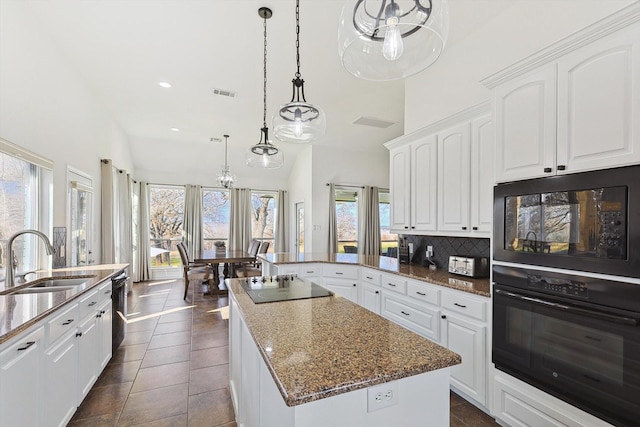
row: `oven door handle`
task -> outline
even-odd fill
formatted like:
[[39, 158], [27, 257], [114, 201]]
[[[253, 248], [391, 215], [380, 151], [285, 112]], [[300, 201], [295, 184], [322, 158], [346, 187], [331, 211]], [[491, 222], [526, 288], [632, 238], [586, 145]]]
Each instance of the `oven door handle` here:
[[494, 289], [494, 292], [498, 294], [528, 302], [563, 310], [568, 312], [601, 320], [613, 323], [621, 324], [629, 326], [638, 326], [638, 319], [593, 310], [589, 310], [546, 300], [527, 296], [512, 292], [499, 289]]

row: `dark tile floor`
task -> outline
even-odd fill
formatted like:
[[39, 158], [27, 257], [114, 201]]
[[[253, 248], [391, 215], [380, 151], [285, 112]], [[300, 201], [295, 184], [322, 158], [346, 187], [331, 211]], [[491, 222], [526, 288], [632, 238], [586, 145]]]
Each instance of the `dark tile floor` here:
[[[68, 425], [72, 427], [153, 426], [236, 427], [228, 386], [228, 301], [226, 296], [203, 295], [201, 287], [192, 284], [187, 302], [183, 300], [183, 284], [181, 280], [167, 280], [135, 284], [128, 297], [127, 336]], [[469, 426], [480, 427], [496, 425], [490, 417], [453, 393], [451, 399], [451, 426]]]

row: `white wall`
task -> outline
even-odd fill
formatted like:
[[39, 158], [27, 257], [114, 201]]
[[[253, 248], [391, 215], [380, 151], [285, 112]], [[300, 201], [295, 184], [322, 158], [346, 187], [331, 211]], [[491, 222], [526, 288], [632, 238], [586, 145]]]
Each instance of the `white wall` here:
[[637, 0], [514, 0], [515, 4], [461, 41], [447, 48], [439, 60], [430, 68], [405, 81], [405, 135], [464, 109], [490, 99], [490, 91], [480, 84], [480, 80], [620, 9]]
[[310, 252], [313, 245], [312, 220], [313, 199], [312, 194], [312, 153], [313, 146], [308, 146], [306, 149], [299, 153], [289, 175], [288, 185], [289, 221], [289, 231], [288, 236], [289, 246], [288, 251], [293, 253], [297, 249], [294, 245], [296, 237], [296, 222], [297, 220], [295, 207], [296, 203], [303, 202], [305, 211], [304, 225], [305, 247], [306, 251]]
[[[353, 151], [346, 148], [337, 151], [329, 147], [312, 146], [312, 187], [311, 191], [312, 207], [311, 226], [317, 226], [315, 230], [311, 230], [312, 238], [312, 244], [307, 252], [326, 253], [328, 249], [328, 214], [329, 192], [326, 183], [331, 183], [347, 185], [367, 185], [388, 188], [389, 184], [389, 158], [387, 150]], [[305, 210], [309, 209], [305, 205]]]
[[94, 204], [94, 252], [97, 262], [100, 258], [100, 158], [111, 158], [116, 166], [131, 172], [133, 167], [126, 136], [105, 110], [96, 100], [90, 90], [46, 34], [41, 31], [38, 21], [23, 1], [0, 1], [0, 137], [54, 161], [54, 226], [67, 226], [66, 209], [67, 200], [66, 177], [67, 165], [72, 166], [92, 176], [95, 191]]

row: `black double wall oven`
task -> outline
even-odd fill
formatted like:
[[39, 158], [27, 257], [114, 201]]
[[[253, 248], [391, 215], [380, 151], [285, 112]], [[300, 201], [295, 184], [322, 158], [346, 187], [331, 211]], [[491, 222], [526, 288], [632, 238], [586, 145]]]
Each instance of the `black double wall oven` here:
[[640, 426], [640, 272], [640, 166], [596, 171], [496, 185], [494, 196], [494, 258], [493, 277], [493, 338], [492, 359], [497, 369], [501, 370], [615, 425], [622, 426]]

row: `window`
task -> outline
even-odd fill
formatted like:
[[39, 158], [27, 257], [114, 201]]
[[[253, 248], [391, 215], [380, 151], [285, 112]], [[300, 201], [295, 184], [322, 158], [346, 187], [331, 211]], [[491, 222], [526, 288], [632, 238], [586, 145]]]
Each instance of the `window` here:
[[210, 250], [215, 249], [215, 242], [224, 242], [228, 247], [229, 231], [229, 221], [230, 203], [228, 190], [212, 189], [203, 189], [203, 229], [204, 249]]
[[149, 193], [150, 201], [150, 254], [152, 267], [180, 267], [182, 263], [176, 246], [178, 242], [182, 241], [182, 234], [184, 213], [185, 193], [184, 187], [150, 185]]
[[[4, 140], [0, 139], [0, 280], [4, 280], [5, 268], [12, 263], [6, 257], [5, 250], [8, 239], [16, 232], [26, 229], [36, 229], [50, 236], [52, 235], [52, 197], [53, 177], [52, 173], [53, 163]], [[44, 247], [37, 237], [30, 235], [18, 237], [13, 245], [18, 272], [33, 270], [40, 268], [49, 268], [51, 257], [45, 255]]]
[[274, 251], [275, 223], [275, 218], [276, 214], [275, 207], [275, 202], [277, 195], [275, 192], [264, 192], [254, 191], [251, 193], [252, 215], [251, 219], [252, 223], [252, 237], [262, 242], [270, 242], [268, 252], [272, 253]]
[[359, 194], [354, 189], [336, 186], [335, 190], [336, 200], [336, 222], [338, 245], [338, 253], [352, 252], [358, 245], [358, 232], [359, 228], [358, 215], [359, 210], [358, 203]]
[[381, 253], [387, 256], [389, 248], [398, 248], [398, 235], [390, 232], [390, 195], [388, 190], [379, 190], [379, 210], [381, 245]]
[[67, 171], [69, 190], [69, 198], [70, 203], [69, 212], [70, 216], [69, 221], [69, 235], [70, 251], [69, 266], [78, 266], [89, 265], [93, 260], [91, 259], [92, 249], [92, 230], [93, 208], [93, 196], [92, 181], [91, 177], [68, 166]]

